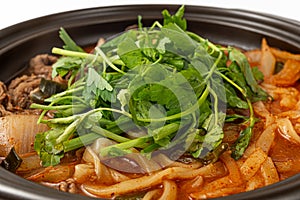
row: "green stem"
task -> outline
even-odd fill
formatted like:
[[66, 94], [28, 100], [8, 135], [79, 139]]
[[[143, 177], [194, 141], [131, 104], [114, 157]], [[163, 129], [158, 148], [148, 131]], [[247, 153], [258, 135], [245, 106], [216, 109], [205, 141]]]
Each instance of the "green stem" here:
[[39, 117], [37, 121], [38, 125], [40, 123], [46, 123], [50, 120], [43, 120], [44, 117], [47, 112], [47, 111], [52, 110], [57, 110], [68, 109], [81, 108], [79, 109], [84, 108], [86, 108], [86, 106], [80, 105], [65, 105], [57, 106], [53, 106], [54, 103], [52, 103], [48, 105], [45, 105], [33, 103], [30, 106], [30, 108], [35, 109], [41, 109], [43, 110]]
[[31, 104], [30, 108], [36, 109], [51, 110], [61, 110], [71, 108], [84, 108], [87, 106], [81, 105], [61, 105], [55, 106], [49, 105], [45, 105], [33, 103], [34, 104]]
[[76, 77], [77, 73], [75, 73], [73, 72], [68, 81], [68, 85], [67, 83], [68, 87], [69, 88], [70, 88], [72, 84]]
[[151, 27], [148, 29], [152, 30], [156, 27], [161, 28], [163, 27], [160, 23], [159, 21], [155, 21]]
[[81, 122], [84, 118], [85, 117], [80, 117], [82, 118], [78, 118], [69, 125], [64, 131], [56, 140], [56, 144], [59, 144], [69, 139], [74, 132], [76, 131], [76, 129]]
[[104, 53], [99, 47], [96, 47], [95, 49], [100, 56], [88, 53], [83, 52], [79, 52], [62, 49], [55, 47], [53, 48], [52, 49], [52, 53], [64, 56], [75, 57], [86, 59], [87, 58], [92, 58], [90, 59], [94, 61], [92, 62], [99, 61], [97, 62], [102, 62], [104, 61], [109, 64], [109, 66], [120, 73], [124, 74], [126, 73], [116, 67], [113, 63], [115, 60], [116, 64], [124, 65], [124, 64], [120, 59], [116, 59], [114, 56], [113, 59], [114, 61], [112, 62]]
[[85, 105], [87, 106], [86, 100], [85, 102], [81, 97], [75, 96], [64, 96], [60, 98], [57, 98], [53, 99], [52, 103], [51, 101], [51, 105], [53, 105], [65, 100], [72, 100], [72, 102], [76, 101], [80, 102]]
[[[70, 98], [75, 99], [79, 101], [85, 105], [86, 105], [86, 102], [84, 101], [80, 98], [76, 96], [65, 96], [67, 97], [57, 98], [59, 99], [55, 99], [47, 106], [52, 106], [56, 103], [61, 102], [59, 101], [70, 99]], [[45, 123], [49, 120], [43, 120], [44, 117], [48, 110], [49, 109], [44, 109], [40, 115], [38, 121], [38, 123]], [[34, 106], [30, 108], [33, 108], [35, 106], [37, 107], [42, 105], [40, 105], [40, 104], [37, 104], [33, 105], [30, 106]], [[80, 108], [85, 108], [83, 107], [77, 107]], [[73, 106], [72, 109], [74, 108]]]
[[215, 118], [214, 125], [217, 126], [218, 126], [218, 120], [219, 122], [218, 115], [219, 117], [218, 112], [218, 97], [214, 90], [211, 89], [210, 92], [214, 98], [214, 110], [215, 116], [214, 120]]
[[117, 113], [122, 114], [130, 118], [132, 118], [131, 114], [127, 112], [120, 110], [115, 109], [106, 107], [100, 107], [102, 108], [98, 108], [91, 110], [86, 114], [89, 114], [87, 115], [92, 114], [96, 112], [103, 111], [109, 111]]
[[49, 122], [53, 124], [69, 124], [73, 122], [81, 116], [79, 115], [74, 115], [70, 116], [61, 118], [54, 118], [46, 120], [45, 121], [45, 122]]
[[239, 90], [244, 97], [247, 98], [247, 94], [246, 93], [242, 88], [229, 78], [223, 74], [219, 72], [216, 73], [219, 75], [225, 80], [232, 85], [238, 90]]
[[254, 112], [251, 101], [249, 101], [251, 100], [247, 98], [246, 100], [249, 107], [250, 116], [248, 117], [250, 117], [249, 120], [249, 126], [252, 127], [253, 127], [255, 123], [255, 119]]
[[213, 49], [214, 51], [218, 51], [219, 52], [220, 50], [217, 46], [210, 42], [208, 40], [201, 37], [195, 33], [187, 31], [185, 32], [191, 37], [199, 41], [199, 42], [206, 43], [207, 43], [209, 47]]
[[102, 136], [113, 140], [117, 142], [126, 142], [130, 140], [131, 139], [129, 139], [125, 137], [123, 137], [112, 132], [97, 126], [93, 126], [95, 127], [92, 127], [91, 131], [97, 134]]
[[250, 116], [250, 126], [253, 126], [255, 122], [254, 117], [254, 113], [251, 101], [250, 100], [247, 96], [247, 93], [238, 85], [233, 81], [223, 74], [218, 72], [219, 75], [225, 80], [232, 85], [238, 90], [239, 90], [246, 100], [249, 108]]
[[54, 54], [63, 55], [61, 56], [77, 57], [82, 58], [84, 59], [89, 57], [93, 58], [96, 56], [94, 55], [89, 53], [81, 52], [73, 51], [62, 49], [55, 47], [52, 48], [52, 53]]
[[219, 53], [217, 60], [216, 60], [209, 71], [208, 75], [205, 77], [204, 81], [206, 84], [211, 77], [212, 77], [213, 73], [216, 73], [216, 69], [218, 64], [222, 58], [223, 55], [222, 50], [221, 52], [218, 48], [217, 50]]
[[89, 133], [70, 140], [68, 140], [64, 142], [63, 143], [64, 148], [64, 152], [68, 152], [79, 148], [92, 143], [97, 139], [101, 137], [99, 134], [93, 133]]
[[180, 124], [174, 123], [170, 124], [169, 124], [157, 129], [153, 131], [152, 135], [155, 141], [157, 141], [164, 138], [177, 131], [178, 131], [178, 130], [180, 126]]
[[111, 68], [118, 72], [122, 74], [125, 74], [125, 72], [116, 67], [107, 57], [102, 50], [98, 47], [95, 48], [96, 51], [103, 59]]
[[160, 144], [155, 143], [148, 145], [148, 146], [141, 150], [142, 155], [143, 153], [146, 154], [154, 151], [155, 150], [156, 150], [162, 146], [158, 145]]
[[64, 96], [78, 92], [82, 91], [83, 89], [84, 91], [84, 86], [78, 86], [78, 87], [70, 89], [54, 95], [46, 99], [45, 98], [45, 102], [51, 102], [56, 99], [61, 97]]
[[131, 140], [129, 140], [129, 141], [117, 144], [102, 148], [100, 151], [100, 153], [103, 157], [104, 156], [108, 155], [111, 150], [115, 148], [121, 149], [124, 150], [129, 149], [135, 147], [139, 147], [143, 146], [148, 142], [152, 140], [152, 137], [150, 136], [146, 136]]

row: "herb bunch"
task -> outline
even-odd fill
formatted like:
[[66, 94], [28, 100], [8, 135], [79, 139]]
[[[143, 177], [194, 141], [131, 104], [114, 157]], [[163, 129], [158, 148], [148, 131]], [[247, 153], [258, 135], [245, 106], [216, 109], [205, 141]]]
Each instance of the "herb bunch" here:
[[[53, 48], [52, 53], [62, 56], [53, 66], [53, 77], [70, 75], [67, 89], [44, 100], [44, 104], [33, 103], [30, 107], [43, 110], [38, 122], [49, 124], [50, 130], [46, 132], [37, 134], [34, 147], [41, 159], [44, 166], [57, 165], [66, 152], [71, 151], [92, 143], [98, 138], [104, 137], [114, 140], [116, 144], [102, 148], [99, 153], [103, 156], [118, 156], [130, 153], [133, 149], [150, 157], [157, 152], [164, 153], [174, 160], [183, 154], [188, 154], [206, 163], [215, 161], [218, 157], [228, 146], [222, 142], [224, 135], [223, 128], [224, 122], [237, 120], [245, 126], [235, 144], [230, 147], [234, 158], [239, 159], [247, 147], [251, 138], [255, 119], [251, 102], [259, 100], [264, 100], [269, 96], [258, 86], [257, 79], [261, 77], [261, 73], [251, 68], [244, 54], [235, 48], [216, 45], [196, 34], [187, 30], [187, 22], [184, 18], [184, 6], [181, 6], [173, 16], [166, 10], [162, 10], [163, 22], [155, 21], [150, 28], [143, 27], [141, 15], [138, 19], [138, 28], [127, 31], [115, 37], [104, 44], [95, 48], [92, 53], [87, 53], [75, 43], [64, 29], [60, 29], [60, 36], [66, 45], [62, 48]], [[249, 116], [226, 115], [227, 108], [235, 108], [249, 110]], [[47, 119], [44, 115], [49, 111], [56, 113], [53, 118]]]

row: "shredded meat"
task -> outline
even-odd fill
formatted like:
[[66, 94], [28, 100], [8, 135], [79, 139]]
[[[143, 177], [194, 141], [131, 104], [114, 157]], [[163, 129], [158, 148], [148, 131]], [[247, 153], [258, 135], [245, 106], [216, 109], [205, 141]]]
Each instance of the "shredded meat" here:
[[40, 77], [43, 77], [49, 79], [51, 78], [52, 68], [52, 64], [53, 64], [57, 61], [57, 57], [49, 55], [50, 54], [40, 54], [31, 59], [29, 65], [29, 73], [34, 74]]
[[6, 95], [7, 89], [6, 85], [2, 82], [0, 82], [0, 103], [2, 103], [7, 97], [7, 93]]
[[[20, 77], [18, 77], [11, 81], [7, 88], [4, 83], [0, 82], [0, 117], [12, 112], [24, 112], [30, 114], [34, 111], [28, 109], [31, 104], [30, 93], [34, 91], [38, 90], [40, 84], [41, 78], [51, 79], [52, 69], [52, 65], [57, 61], [57, 57], [47, 54], [40, 54], [31, 59], [29, 65], [28, 73], [27, 73]], [[55, 81], [60, 83], [64, 83], [66, 81], [58, 76]]]
[[40, 82], [40, 78], [35, 75], [27, 76], [29, 75], [24, 75], [20, 77], [13, 80], [8, 87], [8, 94], [10, 97], [11, 102], [12, 106], [8, 107], [7, 109], [12, 111], [17, 110], [28, 109], [31, 103], [29, 93], [39, 87]]
[[6, 85], [2, 82], [0, 80], [0, 117], [4, 116], [8, 114], [9, 114], [9, 113], [6, 108], [6, 106], [10, 103], [9, 101], [9, 97], [7, 93], [7, 89]]

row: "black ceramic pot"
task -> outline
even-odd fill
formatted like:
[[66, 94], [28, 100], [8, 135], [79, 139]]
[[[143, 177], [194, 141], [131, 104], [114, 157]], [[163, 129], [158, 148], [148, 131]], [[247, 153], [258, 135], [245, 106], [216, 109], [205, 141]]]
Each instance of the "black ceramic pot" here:
[[[60, 27], [64, 27], [72, 37], [79, 45], [84, 46], [90, 45], [95, 43], [99, 37], [108, 37], [123, 31], [128, 26], [135, 24], [137, 21], [137, 15], [142, 15], [144, 26], [150, 25], [157, 19], [161, 19], [161, 11], [166, 8], [171, 12], [177, 10], [179, 6], [173, 5], [132, 5], [124, 6], [104, 7], [80, 10], [51, 15], [35, 19], [6, 28], [0, 31], [0, 65], [1, 69], [0, 78], [1, 81], [8, 82], [25, 68], [30, 58], [41, 53], [49, 53], [54, 45], [59, 47], [63, 44], [58, 36], [58, 31]], [[215, 43], [240, 47], [246, 50], [260, 47], [261, 38], [265, 37], [270, 45], [276, 47], [295, 53], [300, 53], [300, 22], [260, 13], [246, 11], [196, 6], [186, 6], [185, 16], [188, 21], [188, 29], [197, 33]], [[41, 200], [52, 199], [62, 199], [67, 200], [82, 199], [91, 199], [87, 197], [60, 192], [26, 180], [19, 177], [1, 168], [0, 169], [0, 199], [36, 199]], [[300, 174], [278, 183], [253, 191], [221, 198], [222, 200], [235, 199], [300, 199]]]

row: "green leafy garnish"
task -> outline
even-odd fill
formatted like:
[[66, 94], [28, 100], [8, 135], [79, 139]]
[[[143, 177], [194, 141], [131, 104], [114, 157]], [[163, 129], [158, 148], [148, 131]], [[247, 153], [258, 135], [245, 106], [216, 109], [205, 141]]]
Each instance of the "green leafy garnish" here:
[[[184, 6], [181, 6], [173, 16], [166, 10], [162, 11], [163, 19], [163, 25], [157, 21], [149, 28], [143, 27], [142, 18], [138, 16], [138, 29], [127, 31], [113, 38], [100, 47], [96, 47], [92, 53], [87, 53], [73, 41], [64, 29], [60, 29], [60, 36], [65, 44], [63, 49], [53, 47], [53, 53], [61, 56], [53, 66], [53, 77], [59, 76], [71, 75], [67, 89], [44, 100], [45, 104], [32, 104], [31, 108], [43, 109], [39, 122], [48, 124], [51, 130], [37, 135], [34, 146], [41, 159], [44, 166], [57, 165], [66, 152], [71, 151], [94, 142], [97, 138], [105, 137], [117, 143], [103, 148], [98, 153], [102, 156], [120, 156], [130, 153], [133, 149], [150, 157], [156, 153], [164, 153], [174, 159], [183, 154], [188, 154], [206, 163], [217, 161], [220, 154], [229, 148], [223, 141], [224, 136], [223, 127], [224, 123], [231, 122], [243, 123], [246, 128], [242, 130], [238, 139], [231, 147], [233, 158], [239, 159], [247, 147], [252, 136], [253, 127], [256, 121], [253, 113], [252, 102], [267, 99], [267, 95], [259, 86], [257, 82], [263, 79], [262, 74], [256, 69], [251, 68], [244, 54], [232, 47], [221, 47], [210, 42], [195, 33], [187, 31], [187, 22], [184, 18]], [[227, 108], [248, 110], [249, 115], [245, 116], [234, 114], [226, 115]], [[43, 118], [46, 112], [50, 110], [55, 113], [55, 117], [50, 119]], [[133, 132], [140, 136], [134, 138], [128, 136]]]
[[85, 98], [84, 100], [89, 103], [89, 105], [93, 108], [98, 107], [101, 102], [97, 102], [100, 100], [107, 102], [115, 102], [116, 100], [116, 95], [112, 86], [108, 83], [106, 79], [105, 79], [93, 68], [88, 68], [86, 83], [85, 90], [84, 88], [83, 95]]
[[187, 28], [187, 22], [185, 18], [184, 17], [185, 7], [183, 6], [182, 5], [174, 15], [171, 15], [167, 9], [166, 11], [166, 9], [162, 11], [162, 14], [164, 18], [163, 24], [165, 25], [170, 24], [177, 24], [181, 29], [185, 31]]
[[73, 51], [84, 52], [84, 51], [81, 47], [76, 44], [65, 30], [64, 28], [60, 28], [60, 32], [59, 32], [60, 34], [59, 35], [62, 40], [65, 44], [63, 47], [64, 49]]

